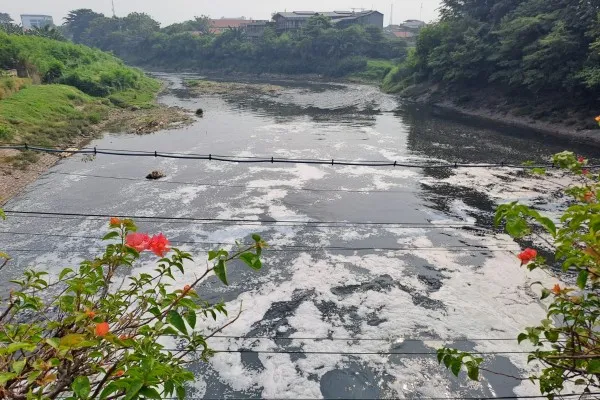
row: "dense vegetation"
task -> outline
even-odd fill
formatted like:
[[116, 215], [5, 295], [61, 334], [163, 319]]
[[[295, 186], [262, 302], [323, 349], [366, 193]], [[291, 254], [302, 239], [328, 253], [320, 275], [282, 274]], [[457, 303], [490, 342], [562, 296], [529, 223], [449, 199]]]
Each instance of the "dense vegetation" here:
[[133, 13], [123, 18], [109, 18], [86, 9], [72, 11], [67, 18], [64, 27], [65, 34], [74, 41], [109, 51], [129, 62], [138, 65], [168, 68], [271, 73], [316, 73], [331, 76], [343, 76], [355, 73], [367, 72], [366, 77], [382, 78], [381, 65], [369, 64], [368, 59], [402, 60], [406, 52], [406, 42], [386, 38], [380, 28], [372, 26], [353, 26], [338, 30], [327, 17], [313, 17], [302, 31], [278, 34], [269, 26], [259, 40], [250, 40], [241, 29], [231, 29], [218, 36], [210, 34], [208, 17], [202, 17], [161, 28], [159, 23], [146, 14]]
[[10, 75], [0, 76], [0, 141], [20, 141], [49, 145], [64, 145], [72, 142], [75, 138], [89, 135], [90, 126], [104, 120], [112, 104], [123, 107], [150, 107], [155, 95], [161, 87], [159, 82], [146, 76], [140, 71], [126, 66], [112, 55], [80, 45], [53, 40], [37, 36], [17, 34], [11, 35], [0, 31], [0, 70], [17, 70], [22, 77], [18, 78]]
[[523, 113], [543, 117], [562, 110], [577, 109], [590, 113], [600, 105], [596, 93], [600, 87], [600, 31], [599, 24], [600, 0], [504, 0], [494, 1], [472, 0], [443, 0], [440, 21], [422, 30], [415, 50], [401, 66], [397, 67], [385, 82], [385, 88], [390, 91], [401, 90], [415, 83], [423, 82], [441, 84], [446, 94], [459, 93], [462, 101], [469, 102], [469, 93], [483, 93], [489, 98], [503, 93], [505, 98], [521, 104]]

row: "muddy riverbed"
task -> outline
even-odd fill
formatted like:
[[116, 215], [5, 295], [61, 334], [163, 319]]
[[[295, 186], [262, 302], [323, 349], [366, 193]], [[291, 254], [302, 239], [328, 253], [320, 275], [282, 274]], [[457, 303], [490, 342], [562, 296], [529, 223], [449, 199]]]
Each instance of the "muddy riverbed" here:
[[[209, 301], [224, 300], [233, 312], [244, 302], [241, 318], [210, 343], [221, 351], [207, 363], [193, 364], [197, 378], [189, 398], [373, 399], [378, 398], [485, 397], [539, 394], [530, 382], [484, 373], [480, 384], [457, 379], [436, 364], [435, 351], [442, 343], [486, 354], [486, 368], [517, 376], [527, 375], [526, 349], [514, 340], [524, 326], [535, 324], [546, 314], [530, 284], [534, 281], [555, 282], [549, 276], [526, 273], [514, 256], [519, 246], [503, 234], [490, 230], [494, 206], [510, 199], [533, 203], [553, 214], [565, 199], [553, 194], [564, 182], [563, 176], [531, 177], [510, 169], [450, 169], [222, 163], [211, 161], [99, 156], [95, 158], [72, 157], [63, 160], [5, 205], [6, 210], [233, 219], [250, 221], [246, 223], [139, 220], [141, 231], [161, 232], [197, 257], [188, 267], [190, 277], [206, 266], [206, 250], [260, 233], [272, 246], [265, 256], [265, 268], [259, 272], [232, 265], [229, 288], [210, 277], [200, 294]], [[90, 144], [98, 148], [310, 159], [389, 160], [407, 163], [445, 162], [472, 163], [543, 161], [551, 154], [569, 148], [585, 156], [594, 156], [585, 148], [572, 148], [568, 143], [533, 132], [451, 119], [428, 109], [403, 105], [399, 99], [366, 85], [274, 81], [279, 90], [202, 94], [189, 91], [182, 83], [194, 75], [159, 74], [171, 85], [160, 101], [193, 111], [202, 107], [204, 116], [188, 126], [143, 136], [110, 134]], [[11, 214], [0, 230], [0, 245], [15, 257], [3, 272], [3, 287], [29, 265], [53, 272], [96, 254], [101, 241], [67, 236], [101, 237], [107, 221], [92, 218], [38, 217]], [[148, 181], [143, 177], [154, 169], [166, 173], [164, 180]], [[147, 255], [132, 273], [152, 268], [153, 259]]]

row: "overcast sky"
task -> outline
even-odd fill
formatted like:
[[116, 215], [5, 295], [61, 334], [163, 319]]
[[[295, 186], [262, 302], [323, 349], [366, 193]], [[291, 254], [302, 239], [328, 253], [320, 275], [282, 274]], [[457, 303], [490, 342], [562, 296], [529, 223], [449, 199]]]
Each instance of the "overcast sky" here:
[[[348, 10], [353, 7], [357, 8], [376, 9], [384, 14], [384, 25], [388, 25], [390, 18], [390, 6], [394, 3], [393, 22], [397, 23], [407, 19], [422, 19], [428, 22], [437, 18], [437, 9], [441, 0], [256, 0], [252, 1], [246, 0], [114, 0], [117, 16], [123, 16], [133, 11], [144, 12], [149, 14], [164, 25], [189, 19], [194, 16], [208, 15], [214, 18], [243, 16], [256, 19], [270, 19], [272, 13], [276, 11], [317, 11]], [[71, 10], [79, 8], [90, 8], [107, 16], [111, 15], [111, 0], [3, 0], [0, 6], [0, 12], [8, 12], [16, 21], [20, 22], [19, 14], [43, 14], [52, 15], [56, 24], [61, 24], [64, 16]]]

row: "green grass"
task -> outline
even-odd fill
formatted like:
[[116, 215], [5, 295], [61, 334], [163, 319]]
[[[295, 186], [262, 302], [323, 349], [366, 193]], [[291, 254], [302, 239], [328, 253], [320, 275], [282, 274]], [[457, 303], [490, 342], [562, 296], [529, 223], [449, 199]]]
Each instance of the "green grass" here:
[[85, 94], [72, 86], [58, 85], [33, 85], [25, 88], [0, 102], [0, 141], [16, 141], [25, 143], [49, 146], [66, 145], [71, 143], [82, 137], [91, 137], [90, 127], [104, 119], [108, 112], [109, 107], [105, 105], [99, 100]]
[[10, 35], [0, 32], [0, 69], [7, 69], [16, 68], [20, 65], [26, 65], [29, 76], [36, 82], [47, 84], [64, 84], [75, 87], [90, 96], [99, 97], [113, 98], [123, 106], [150, 107], [154, 102], [155, 96], [161, 88], [160, 82], [145, 75], [141, 70], [124, 65], [122, 61], [110, 54], [84, 46], [28, 35]]
[[[10, 35], [0, 32], [0, 70], [26, 67], [29, 78], [0, 77], [0, 141], [14, 141], [32, 144], [63, 147], [93, 137], [96, 131], [92, 126], [101, 123], [108, 118], [110, 108], [116, 106], [124, 108], [155, 108], [155, 98], [161, 87], [160, 81], [148, 77], [140, 70], [126, 66], [123, 62], [110, 54], [84, 46], [29, 35]], [[30, 160], [25, 156], [25, 162]]]
[[14, 77], [6, 76], [0, 76], [0, 100], [7, 98], [20, 90], [24, 87], [31, 83], [31, 79], [26, 79]]
[[360, 72], [354, 73], [349, 76], [350, 79], [363, 82], [374, 83], [380, 84], [383, 80], [386, 75], [391, 71], [395, 64], [390, 60], [378, 60], [372, 59], [367, 61], [367, 66], [365, 70]]

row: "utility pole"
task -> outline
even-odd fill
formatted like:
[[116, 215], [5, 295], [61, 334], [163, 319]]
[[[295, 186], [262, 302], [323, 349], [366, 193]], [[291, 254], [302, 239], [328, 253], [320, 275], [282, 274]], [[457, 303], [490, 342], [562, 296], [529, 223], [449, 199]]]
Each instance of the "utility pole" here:
[[389, 24], [390, 26], [393, 25], [393, 2], [391, 5], [390, 13]]
[[423, 6], [423, 2], [421, 2], [420, 9], [420, 15], [419, 20], [422, 21]]
[[116, 17], [115, 9], [114, 0], [111, 0], [112, 2], [112, 10], [113, 18], [117, 18]]

